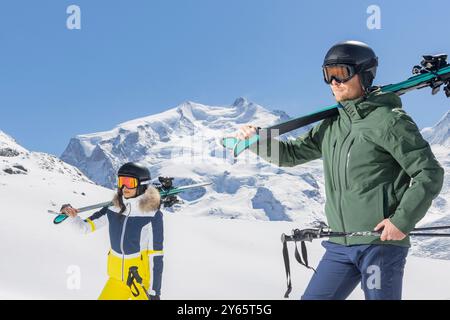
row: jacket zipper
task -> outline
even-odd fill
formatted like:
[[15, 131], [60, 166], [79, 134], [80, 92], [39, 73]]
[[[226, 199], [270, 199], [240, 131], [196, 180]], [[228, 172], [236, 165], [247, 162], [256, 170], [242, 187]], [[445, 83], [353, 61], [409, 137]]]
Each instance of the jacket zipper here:
[[337, 191], [335, 180], [334, 174], [335, 174], [334, 170], [335, 162], [335, 153], [337, 141], [337, 139], [334, 143], [333, 148], [331, 164], [331, 174], [332, 186], [335, 191]]
[[[350, 129], [348, 133], [345, 137], [342, 142], [342, 146], [339, 151], [338, 158], [338, 170], [337, 172], [339, 177], [338, 181], [339, 185], [339, 189], [340, 189], [338, 193], [339, 195], [339, 211], [341, 218], [343, 230], [343, 232], [346, 232], [344, 217], [342, 213], [342, 190], [343, 192], [342, 185], [342, 179], [340, 174], [339, 174], [341, 170], [340, 171], [341, 158], [342, 148], [344, 145], [346, 140], [347, 140], [351, 133], [351, 121], [350, 124]], [[344, 239], [346, 246], [348, 243], [348, 239], [346, 236]]]
[[126, 217], [125, 218], [122, 228], [121, 241], [120, 245], [122, 253], [122, 281], [124, 281], [124, 261], [125, 257], [124, 248], [124, 239], [126, 226], [128, 218], [131, 212], [131, 208], [129, 206], [129, 211]]
[[350, 144], [347, 151], [347, 154], [345, 168], [345, 186], [347, 190], [349, 189], [349, 185], [348, 180], [349, 182], [348, 173], [348, 169], [350, 157], [351, 151], [352, 145], [353, 147], [354, 140], [355, 139], [353, 139]]

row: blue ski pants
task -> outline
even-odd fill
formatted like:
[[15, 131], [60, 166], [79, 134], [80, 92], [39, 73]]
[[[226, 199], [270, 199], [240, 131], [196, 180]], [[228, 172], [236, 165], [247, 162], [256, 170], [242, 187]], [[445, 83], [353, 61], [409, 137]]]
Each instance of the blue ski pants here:
[[317, 272], [313, 276], [301, 300], [344, 300], [349, 296], [360, 282], [366, 300], [400, 300], [402, 293], [402, 284], [405, 264], [409, 248], [392, 245], [362, 245], [346, 246], [333, 243], [325, 240], [322, 244], [326, 251], [317, 268]]

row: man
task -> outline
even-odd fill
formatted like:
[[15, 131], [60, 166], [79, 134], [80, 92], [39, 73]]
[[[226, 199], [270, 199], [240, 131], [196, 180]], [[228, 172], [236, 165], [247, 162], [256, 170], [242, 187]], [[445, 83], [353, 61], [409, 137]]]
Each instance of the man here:
[[[350, 232], [372, 230], [382, 230], [381, 237], [334, 238], [323, 243], [326, 251], [304, 294], [301, 299], [346, 299], [360, 282], [366, 299], [401, 299], [403, 272], [410, 241], [407, 235], [424, 216], [442, 187], [444, 172], [412, 119], [402, 109], [401, 99], [393, 93], [383, 93], [372, 86], [379, 60], [372, 49], [363, 42], [347, 41], [334, 45], [326, 55], [323, 66], [324, 81], [329, 84], [337, 102], [341, 105], [339, 115], [325, 120], [294, 141], [282, 142], [275, 140], [266, 141], [268, 153], [260, 154], [264, 159], [282, 166], [294, 166], [323, 157], [326, 195], [325, 211], [329, 226], [334, 231]], [[241, 128], [237, 134], [240, 139], [248, 138], [255, 134], [257, 128], [249, 125]], [[279, 159], [271, 158], [271, 143], [279, 143]], [[259, 152], [254, 146], [252, 152]]]

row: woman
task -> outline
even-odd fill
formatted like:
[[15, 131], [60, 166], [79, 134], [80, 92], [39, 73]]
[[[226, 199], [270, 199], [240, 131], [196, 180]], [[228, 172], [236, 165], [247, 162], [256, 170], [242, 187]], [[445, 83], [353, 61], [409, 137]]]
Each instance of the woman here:
[[160, 300], [163, 263], [163, 217], [160, 209], [160, 196], [159, 191], [150, 185], [151, 176], [148, 168], [136, 163], [127, 163], [118, 170], [118, 189], [113, 201], [113, 207], [105, 207], [84, 221], [77, 215], [78, 211], [69, 205], [63, 205], [61, 212], [70, 216], [73, 224], [83, 233], [90, 233], [104, 226], [108, 223], [111, 247], [108, 257], [108, 274], [109, 278], [99, 298], [101, 300], [124, 300], [128, 299], [139, 300]]

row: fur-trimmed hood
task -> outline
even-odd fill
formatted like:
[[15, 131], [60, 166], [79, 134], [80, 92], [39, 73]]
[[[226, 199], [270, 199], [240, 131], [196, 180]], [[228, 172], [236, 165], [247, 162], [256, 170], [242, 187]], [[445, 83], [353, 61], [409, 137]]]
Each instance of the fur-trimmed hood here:
[[[160, 194], [158, 190], [153, 186], [149, 186], [144, 194], [134, 199], [138, 201], [138, 206], [140, 211], [146, 213], [158, 210], [160, 206], [161, 200]], [[114, 207], [120, 209], [118, 194], [116, 193], [113, 200]], [[124, 199], [125, 204], [126, 203], [127, 199]], [[133, 199], [128, 199], [131, 200]]]

